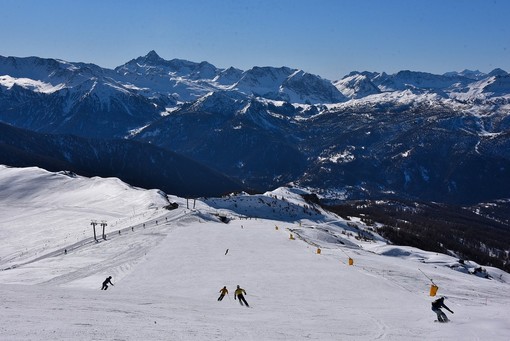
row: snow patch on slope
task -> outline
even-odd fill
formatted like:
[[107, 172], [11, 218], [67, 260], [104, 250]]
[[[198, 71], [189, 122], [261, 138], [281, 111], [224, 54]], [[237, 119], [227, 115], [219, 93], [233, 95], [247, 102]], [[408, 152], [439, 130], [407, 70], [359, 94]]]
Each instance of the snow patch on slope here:
[[61, 84], [54, 85], [41, 81], [31, 79], [27, 78], [14, 78], [7, 75], [3, 75], [5, 76], [0, 76], [0, 86], [2, 86], [9, 90], [15, 85], [23, 88], [29, 90], [40, 93], [47, 93], [45, 94], [53, 93], [62, 89], [65, 88], [65, 84], [59, 83]]

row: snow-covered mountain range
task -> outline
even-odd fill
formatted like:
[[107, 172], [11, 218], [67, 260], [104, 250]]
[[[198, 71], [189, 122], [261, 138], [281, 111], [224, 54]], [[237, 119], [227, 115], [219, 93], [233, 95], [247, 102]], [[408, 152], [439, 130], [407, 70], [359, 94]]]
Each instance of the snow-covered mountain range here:
[[[470, 203], [509, 197], [510, 192], [510, 74], [498, 68], [487, 74], [468, 70], [437, 75], [421, 72], [403, 71], [393, 74], [370, 72], [353, 72], [341, 79], [333, 82], [297, 69], [286, 67], [255, 67], [245, 71], [232, 68], [222, 69], [206, 62], [197, 63], [179, 59], [165, 60], [152, 51], [112, 70], [89, 64], [38, 58], [0, 57], [0, 121], [31, 132], [71, 135], [100, 139], [126, 139], [150, 144], [181, 154], [243, 183], [246, 188], [265, 190], [291, 182], [319, 190], [332, 196], [349, 198], [393, 196], [447, 202]], [[22, 152], [33, 156], [31, 163], [38, 166], [37, 156], [49, 156], [42, 150], [36, 150], [22, 140], [7, 139], [0, 137], [5, 164], [9, 154]], [[74, 164], [75, 160], [67, 154], [56, 161]]]

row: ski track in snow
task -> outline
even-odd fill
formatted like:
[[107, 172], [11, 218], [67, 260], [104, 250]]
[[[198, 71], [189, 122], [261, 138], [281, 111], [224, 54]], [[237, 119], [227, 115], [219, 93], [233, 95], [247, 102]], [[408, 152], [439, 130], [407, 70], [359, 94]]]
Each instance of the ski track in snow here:
[[[36, 232], [34, 218], [42, 227], [60, 213], [66, 219], [87, 217], [96, 209], [67, 211], [63, 204], [59, 212], [38, 211], [33, 214], [18, 214], [16, 222], [9, 215], [10, 201], [3, 201], [0, 212], [0, 236], [5, 226], [15, 224], [6, 229], [11, 251], [1, 253], [0, 265], [17, 265], [9, 270], [0, 271], [0, 340], [327, 340], [509, 340], [510, 331], [508, 274], [501, 272], [502, 280], [489, 280], [452, 270], [447, 266], [453, 257], [393, 245], [387, 246], [382, 242], [362, 242], [339, 232], [347, 225], [334, 216], [323, 213], [305, 219], [290, 213], [272, 215], [273, 211], [264, 201], [246, 196], [240, 200], [198, 201], [195, 210], [186, 209], [186, 200], [178, 198], [179, 208], [171, 211], [149, 208], [148, 202], [143, 203], [145, 210], [129, 208], [123, 217], [109, 229], [106, 241], [94, 242], [90, 236], [83, 238], [81, 226], [52, 230], [54, 240]], [[435, 314], [430, 310], [429, 281], [420, 271], [429, 275], [439, 287], [439, 294], [448, 296], [446, 303], [456, 314], [447, 314], [453, 322], [446, 324], [434, 323]], [[21, 248], [35, 248], [42, 239], [49, 243], [41, 254], [10, 259]], [[236, 285], [244, 287], [250, 308], [241, 307], [233, 295]], [[113, 276], [114, 286], [105, 291], [100, 291], [101, 282], [109, 275]], [[15, 229], [32, 231], [29, 242], [12, 234]], [[120, 203], [112, 192], [112, 202], [104, 198], [103, 209], [113, 209]], [[230, 294], [221, 302], [217, 302], [218, 292], [225, 284]], [[66, 245], [62, 240], [66, 234], [78, 235], [78, 241]], [[227, 225], [218, 219], [218, 212], [232, 219]], [[61, 191], [62, 202], [72, 201], [65, 191]], [[289, 196], [286, 201], [299, 206], [299, 199]], [[289, 231], [297, 231], [295, 240], [289, 239]], [[347, 265], [348, 257], [354, 258], [354, 266]], [[13, 208], [20, 203], [12, 199]]]

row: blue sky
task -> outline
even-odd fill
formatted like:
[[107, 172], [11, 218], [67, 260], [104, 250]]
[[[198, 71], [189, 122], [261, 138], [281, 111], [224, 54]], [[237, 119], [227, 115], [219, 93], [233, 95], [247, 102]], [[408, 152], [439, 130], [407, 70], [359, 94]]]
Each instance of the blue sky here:
[[510, 72], [510, 1], [506, 0], [261, 0], [135, 0], [0, 0], [0, 56], [36, 56], [94, 63], [104, 67], [113, 68], [154, 49], [164, 59], [180, 58], [198, 62], [205, 60], [221, 68], [232, 66], [245, 70], [255, 66], [287, 66], [304, 70], [332, 80], [339, 79], [351, 71], [373, 71], [393, 73], [405, 69], [435, 73], [476, 69], [486, 72], [498, 67]]

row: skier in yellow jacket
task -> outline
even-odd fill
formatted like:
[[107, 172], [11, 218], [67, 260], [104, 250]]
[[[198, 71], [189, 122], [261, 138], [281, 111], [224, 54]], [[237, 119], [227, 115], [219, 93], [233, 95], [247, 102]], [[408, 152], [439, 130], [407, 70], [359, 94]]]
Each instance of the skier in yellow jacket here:
[[234, 299], [239, 298], [239, 301], [241, 305], [243, 305], [243, 301], [248, 308], [249, 306], [249, 305], [245, 299], [243, 295], [243, 292], [245, 296], [246, 295], [246, 291], [243, 289], [238, 285], [237, 284], [237, 288], [234, 295]]
[[223, 301], [222, 300], [226, 294], [227, 295], [228, 295], [228, 291], [225, 285], [219, 292], [220, 292], [220, 295], [217, 300], [219, 301]]

